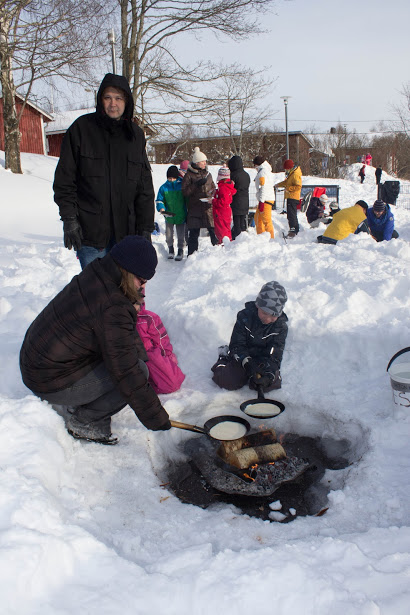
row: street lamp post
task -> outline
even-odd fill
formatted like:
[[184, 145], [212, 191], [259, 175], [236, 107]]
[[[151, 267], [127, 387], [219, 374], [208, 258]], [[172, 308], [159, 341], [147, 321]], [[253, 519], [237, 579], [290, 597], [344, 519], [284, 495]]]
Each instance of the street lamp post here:
[[283, 99], [285, 108], [285, 117], [286, 137], [286, 156], [288, 160], [289, 158], [289, 145], [288, 124], [288, 117], [287, 113], [288, 101], [291, 97], [292, 96], [282, 96], [281, 99]]
[[112, 69], [114, 74], [116, 74], [116, 68], [115, 47], [115, 33], [113, 27], [108, 33], [108, 39], [110, 43], [111, 47], [112, 59]]

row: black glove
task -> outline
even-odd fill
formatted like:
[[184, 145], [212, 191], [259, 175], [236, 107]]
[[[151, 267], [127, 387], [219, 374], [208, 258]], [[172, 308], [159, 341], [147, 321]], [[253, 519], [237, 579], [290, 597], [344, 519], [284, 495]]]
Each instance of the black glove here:
[[195, 182], [197, 186], [201, 186], [205, 185], [206, 181], [207, 181], [207, 177], [205, 177], [200, 179]]
[[172, 427], [169, 419], [168, 418], [167, 422], [160, 426], [155, 429], [151, 429], [154, 431], [165, 431], [171, 429], [171, 427]]
[[76, 252], [80, 250], [82, 246], [82, 241], [83, 237], [81, 228], [76, 218], [68, 218], [63, 221], [64, 244], [70, 251], [72, 247]]

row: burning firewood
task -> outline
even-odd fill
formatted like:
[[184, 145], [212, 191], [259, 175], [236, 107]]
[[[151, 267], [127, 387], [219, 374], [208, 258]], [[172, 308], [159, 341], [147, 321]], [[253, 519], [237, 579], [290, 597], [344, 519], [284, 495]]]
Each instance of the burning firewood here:
[[251, 447], [240, 450], [233, 451], [227, 455], [225, 459], [227, 463], [241, 469], [246, 469], [255, 464], [267, 463], [286, 457], [285, 451], [281, 444], [277, 443], [264, 445], [255, 448]]
[[266, 430], [240, 438], [236, 440], [222, 442], [218, 450], [218, 454], [224, 459], [226, 460], [230, 453], [239, 450], [262, 444], [274, 443], [276, 440], [276, 433], [274, 429]]

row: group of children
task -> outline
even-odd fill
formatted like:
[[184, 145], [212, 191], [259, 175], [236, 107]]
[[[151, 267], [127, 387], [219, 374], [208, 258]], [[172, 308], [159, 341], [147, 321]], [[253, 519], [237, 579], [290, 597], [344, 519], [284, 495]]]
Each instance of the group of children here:
[[[159, 189], [156, 201], [157, 210], [165, 216], [166, 240], [169, 253], [167, 258], [180, 261], [183, 257], [185, 243], [188, 243], [188, 255], [197, 249], [197, 244], [200, 228], [208, 228], [213, 243], [222, 243], [225, 236], [232, 241], [232, 212], [231, 205], [233, 196], [237, 192], [233, 181], [230, 176], [230, 169], [225, 165], [219, 169], [217, 179], [217, 188], [213, 183], [212, 178], [206, 167], [206, 156], [200, 152], [196, 147], [192, 161], [185, 160], [181, 163], [179, 169], [173, 165], [167, 169], [167, 180]], [[174, 226], [176, 231], [177, 241], [177, 255], [174, 249]], [[191, 181], [182, 181], [188, 172], [187, 180], [192, 176]], [[202, 209], [205, 216], [202, 220]], [[199, 208], [199, 214], [194, 210]]]

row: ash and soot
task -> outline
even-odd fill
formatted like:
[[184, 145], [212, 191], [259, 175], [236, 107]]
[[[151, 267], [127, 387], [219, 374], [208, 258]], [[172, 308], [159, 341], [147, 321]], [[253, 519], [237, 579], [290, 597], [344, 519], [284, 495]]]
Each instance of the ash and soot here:
[[[184, 450], [187, 460], [173, 465], [164, 485], [183, 502], [206, 508], [223, 503], [234, 505], [243, 513], [266, 520], [288, 522], [299, 516], [314, 515], [320, 516], [327, 511], [327, 497], [330, 487], [323, 479], [326, 470], [341, 470], [352, 463], [350, 443], [346, 440], [321, 439], [293, 434], [278, 437], [273, 428], [249, 434], [237, 440], [220, 442], [205, 436], [191, 438], [184, 443]], [[280, 513], [272, 512], [272, 500], [280, 501]]]

